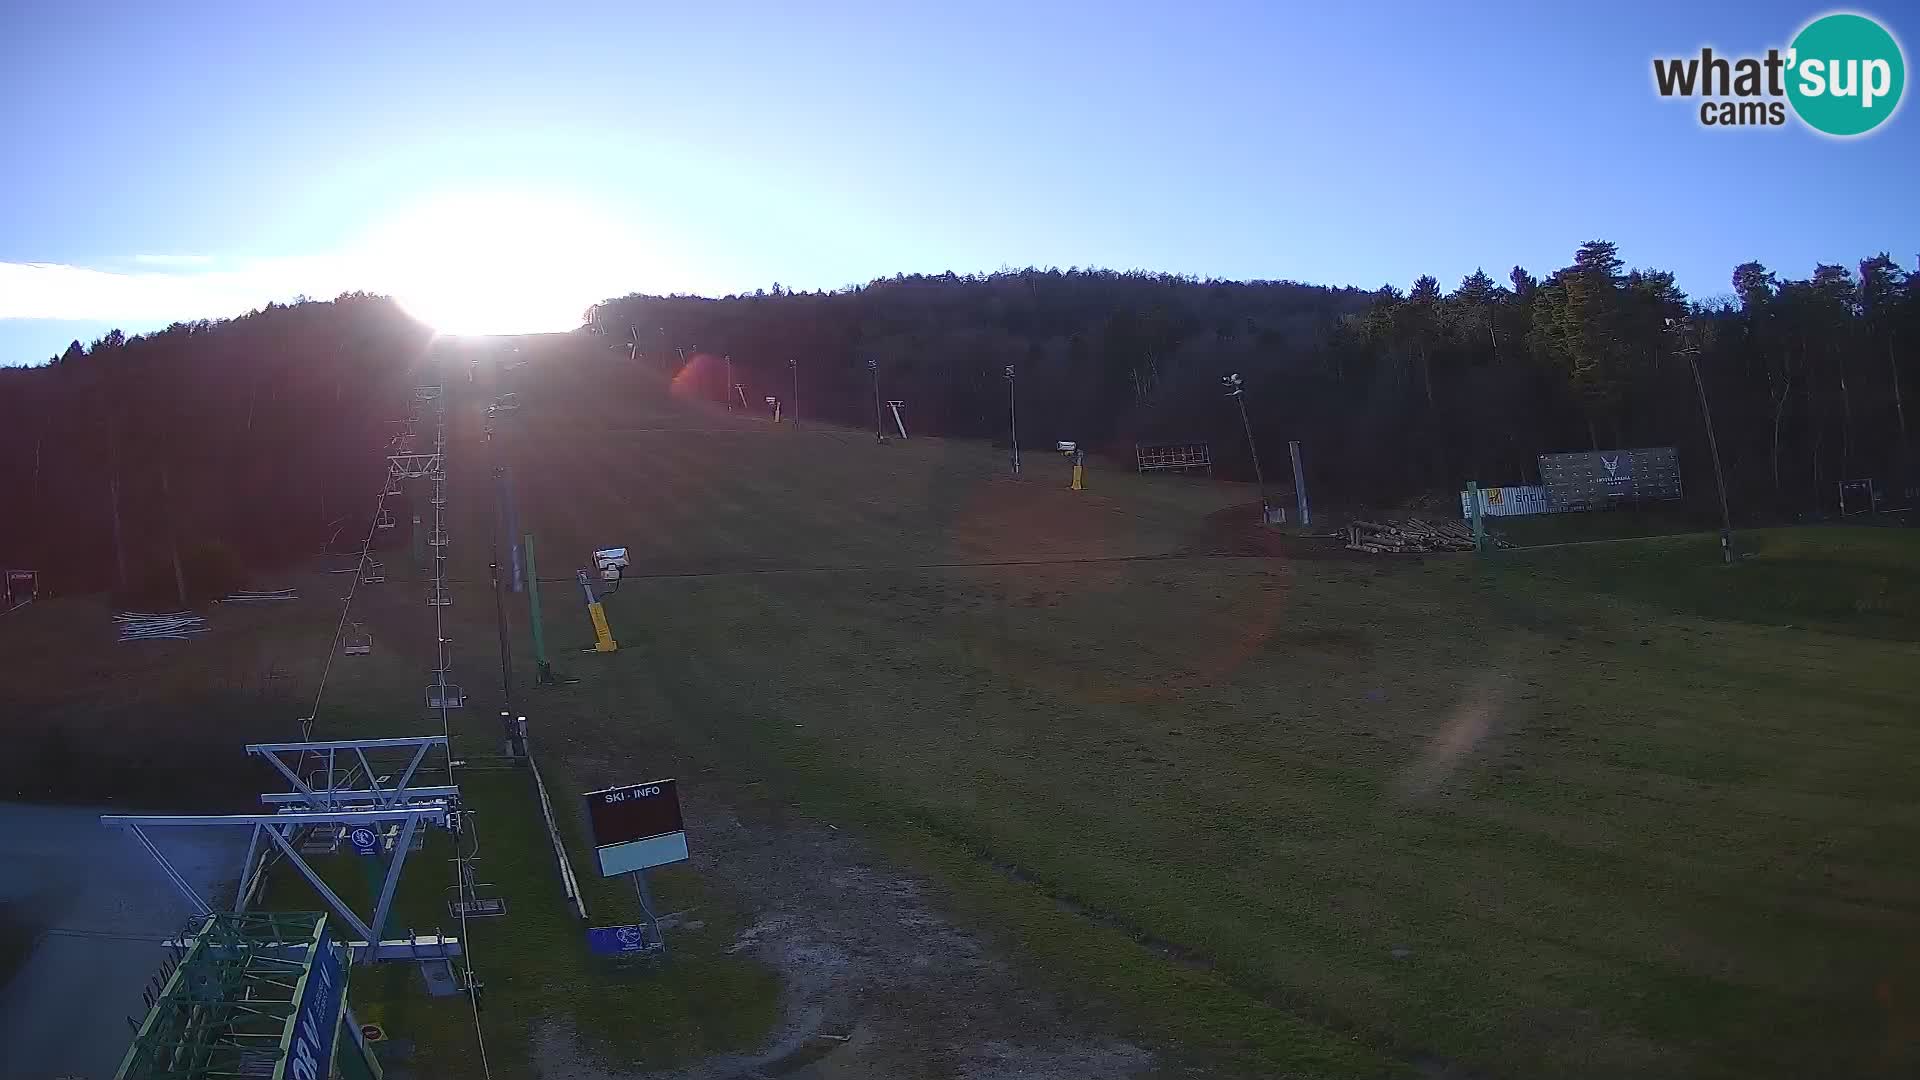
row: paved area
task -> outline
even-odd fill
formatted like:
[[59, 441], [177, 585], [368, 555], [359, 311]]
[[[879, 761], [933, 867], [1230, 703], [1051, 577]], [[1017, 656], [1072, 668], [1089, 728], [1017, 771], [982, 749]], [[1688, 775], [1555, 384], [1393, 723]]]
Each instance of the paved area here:
[[[133, 1035], [126, 1018], [140, 1020], [146, 1012], [141, 990], [165, 956], [161, 942], [180, 928], [191, 912], [133, 837], [98, 824], [101, 809], [0, 803], [0, 933], [8, 944], [25, 943], [27, 951], [13, 970], [0, 972], [0, 1075], [8, 1080], [107, 1080], [114, 1075]], [[155, 837], [179, 870], [205, 894], [231, 880], [245, 851], [245, 830], [167, 830]]]

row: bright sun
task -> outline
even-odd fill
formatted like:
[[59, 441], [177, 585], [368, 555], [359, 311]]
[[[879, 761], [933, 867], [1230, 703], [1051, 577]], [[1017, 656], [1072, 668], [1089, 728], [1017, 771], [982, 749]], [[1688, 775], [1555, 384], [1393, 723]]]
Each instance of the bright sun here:
[[444, 334], [476, 335], [558, 332], [579, 326], [586, 306], [618, 291], [616, 247], [605, 222], [565, 202], [535, 197], [494, 195], [442, 197], [396, 220], [376, 234], [371, 255], [397, 301], [416, 318]]

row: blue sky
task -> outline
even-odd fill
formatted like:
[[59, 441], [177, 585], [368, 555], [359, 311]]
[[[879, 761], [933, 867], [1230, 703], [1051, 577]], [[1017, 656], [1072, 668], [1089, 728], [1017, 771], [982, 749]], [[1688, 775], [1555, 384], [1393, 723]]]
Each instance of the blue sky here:
[[[1628, 264], [1671, 268], [1694, 296], [1724, 293], [1732, 265], [1754, 257], [1791, 276], [1890, 249], [1909, 268], [1920, 250], [1920, 120], [1910, 105], [1873, 136], [1842, 143], [1802, 129], [1704, 130], [1690, 105], [1654, 96], [1652, 57], [1779, 46], [1825, 6], [1787, 3], [1171, 4], [1109, 0], [1083, 4], [614, 4], [556, 14], [559, 4], [13, 4], [0, 13], [0, 308], [0, 363], [42, 361], [73, 338], [239, 312], [271, 298], [360, 287], [399, 292], [545, 289], [546, 311], [636, 290], [724, 293], [771, 285], [832, 288], [898, 272], [1088, 265], [1376, 287], [1432, 272], [1449, 288], [1478, 265], [1501, 279], [1514, 262], [1548, 273], [1590, 237], [1616, 240]], [[1920, 17], [1889, 4], [1856, 9], [1882, 17], [1913, 53]]]

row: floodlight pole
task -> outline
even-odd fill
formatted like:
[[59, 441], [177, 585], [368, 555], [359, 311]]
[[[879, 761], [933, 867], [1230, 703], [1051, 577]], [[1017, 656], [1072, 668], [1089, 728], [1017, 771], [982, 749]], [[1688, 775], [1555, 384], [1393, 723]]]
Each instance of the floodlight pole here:
[[1698, 345], [1690, 341], [1681, 350], [1687, 358], [1700, 403], [1709, 441], [1722, 517], [1721, 546], [1724, 564], [1730, 565], [1733, 559], [1730, 516], [1716, 436], [1704, 383], [1697, 364]]
[[1222, 381], [1228, 388], [1228, 393], [1237, 403], [1246, 435], [1259, 489], [1261, 510], [1261, 524], [1265, 525], [1269, 519], [1269, 505], [1264, 480], [1264, 475], [1247, 411], [1244, 404], [1244, 386], [1240, 375], [1236, 373], [1223, 377]]
[[723, 388], [723, 397], [728, 412], [734, 412], [733, 402], [734, 398], [733, 389], [734, 381], [730, 353], [724, 355], [725, 362], [726, 382]]
[[882, 443], [886, 441], [884, 437], [880, 391], [878, 382], [877, 365], [877, 359], [868, 359], [867, 364], [871, 376], [874, 402], [876, 443]]
[[792, 390], [790, 398], [786, 404], [796, 431], [799, 425], [797, 358], [789, 358]]
[[1016, 381], [1015, 366], [1009, 363], [1005, 368], [1005, 377], [1007, 381], [1009, 392], [1010, 458], [1010, 473], [1016, 476], [1020, 474], [1021, 466], [1017, 430], [1017, 416], [1015, 387]]

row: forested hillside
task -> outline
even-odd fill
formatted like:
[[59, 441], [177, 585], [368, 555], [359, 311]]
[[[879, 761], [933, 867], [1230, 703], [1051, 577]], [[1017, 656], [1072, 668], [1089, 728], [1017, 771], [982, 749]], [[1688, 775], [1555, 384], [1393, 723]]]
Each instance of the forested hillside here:
[[[632, 296], [596, 305], [587, 318], [608, 344], [675, 371], [686, 391], [720, 400], [727, 356], [752, 402], [777, 394], [806, 416], [862, 426], [874, 422], [873, 360], [883, 398], [904, 399], [909, 426], [920, 433], [1005, 439], [1009, 365], [1016, 374], [1022, 444], [1040, 449], [1069, 438], [1129, 461], [1135, 440], [1209, 439], [1223, 475], [1249, 477], [1245, 438], [1220, 376], [1242, 373], [1255, 432], [1276, 467], [1290, 438], [1302, 441], [1317, 499], [1368, 504], [1481, 483], [1530, 483], [1542, 451], [1678, 444], [1692, 498], [1711, 499], [1711, 465], [1689, 358], [1696, 358], [1713, 414], [1737, 517], [1763, 521], [1830, 513], [1838, 480], [1874, 476], [1897, 499], [1911, 439], [1907, 397], [1920, 382], [1920, 292], [1886, 255], [1786, 279], [1753, 262], [1733, 269], [1725, 297], [1691, 302], [1663, 271], [1626, 269], [1612, 244], [1594, 241], [1544, 277], [1514, 267], [1502, 283], [1478, 271], [1447, 292], [1433, 277], [1371, 291], [1090, 270], [1005, 271], [985, 276], [898, 276], [831, 293], [768, 292], [722, 299]], [[118, 506], [131, 586], [154, 578], [176, 537], [191, 559], [231, 553], [256, 566], [318, 550], [337, 521], [367, 512], [378, 477], [367, 455], [384, 444], [430, 334], [383, 298], [351, 295], [126, 339], [117, 333], [35, 369], [0, 369], [0, 564], [38, 567], [62, 591], [118, 587], [112, 512]]]
[[1256, 433], [1274, 461], [1288, 438], [1304, 442], [1312, 485], [1324, 497], [1371, 503], [1478, 479], [1484, 483], [1534, 483], [1539, 452], [1647, 445], [1680, 445], [1691, 493], [1711, 497], [1711, 469], [1688, 353], [1698, 356], [1738, 513], [1775, 519], [1831, 508], [1837, 479], [1877, 476], [1893, 491], [1909, 433], [1904, 398], [1920, 379], [1920, 302], [1903, 271], [1883, 254], [1849, 267], [1823, 264], [1807, 280], [1783, 279], [1754, 262], [1732, 270], [1728, 294], [1704, 304], [1688, 300], [1664, 271], [1626, 269], [1611, 243], [1584, 244], [1569, 266], [1538, 277], [1516, 266], [1501, 283], [1478, 271], [1448, 291], [1431, 277], [1370, 292], [1275, 282], [1231, 282], [1092, 270], [1007, 271], [985, 276], [901, 276], [834, 293], [771, 293], [721, 299], [628, 296], [589, 313], [613, 344], [677, 366], [681, 349], [700, 358], [685, 380], [718, 400], [728, 354], [751, 401], [791, 395], [796, 362], [800, 413], [871, 425], [874, 395], [866, 362], [877, 361], [882, 397], [905, 399], [910, 422], [931, 433], [1005, 438], [1008, 364], [1016, 370], [1022, 444], [1041, 448], [1069, 438], [1128, 457], [1136, 439], [1210, 438], [1226, 474], [1248, 476], [1244, 435], [1218, 380], [1227, 371], [1243, 374]]
[[[384, 298], [348, 294], [332, 302], [277, 305], [231, 320], [176, 325], [156, 334], [126, 339], [117, 331], [83, 349], [77, 342], [47, 366], [0, 371], [0, 564], [41, 569], [45, 588], [65, 592], [122, 589], [157, 603], [172, 600], [171, 547], [176, 540], [196, 585], [219, 586], [237, 561], [260, 566], [319, 551], [337, 518], [352, 517], [351, 538], [363, 536], [381, 479], [375, 454], [408, 399], [408, 370], [421, 353], [429, 334]], [[114, 515], [117, 507], [126, 566], [116, 556]]]

